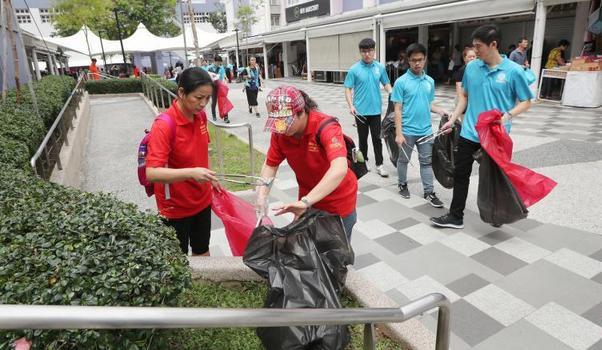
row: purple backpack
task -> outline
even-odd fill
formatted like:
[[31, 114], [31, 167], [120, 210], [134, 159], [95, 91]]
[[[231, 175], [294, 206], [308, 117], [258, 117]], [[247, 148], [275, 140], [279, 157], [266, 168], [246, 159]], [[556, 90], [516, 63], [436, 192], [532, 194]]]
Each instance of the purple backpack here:
[[[138, 149], [138, 175], [139, 183], [144, 186], [146, 192], [149, 197], [154, 194], [154, 184], [148, 181], [146, 175], [146, 160], [148, 144], [150, 140], [151, 134], [149, 130], [145, 130], [145, 134], [146, 134], [140, 143]], [[164, 113], [158, 116], [154, 121], [161, 120], [165, 121], [168, 125], [171, 131], [171, 142], [172, 148], [175, 141], [176, 124], [170, 116]], [[165, 199], [170, 199], [169, 184], [165, 184]]]

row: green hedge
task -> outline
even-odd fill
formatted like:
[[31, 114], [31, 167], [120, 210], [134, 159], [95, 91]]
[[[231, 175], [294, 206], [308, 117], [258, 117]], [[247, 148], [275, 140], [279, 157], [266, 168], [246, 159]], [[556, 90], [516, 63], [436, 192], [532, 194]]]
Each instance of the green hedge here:
[[[19, 167], [28, 163], [29, 159], [37, 149], [42, 141], [49, 127], [53, 123], [74, 87], [76, 82], [72, 77], [64, 76], [48, 76], [33, 84], [37, 99], [41, 119], [36, 115], [28, 86], [23, 86], [20, 92], [20, 99], [18, 103], [16, 90], [9, 91], [4, 102], [0, 101], [0, 149], [0, 161]], [[25, 148], [29, 152], [22, 152]]]
[[125, 79], [112, 79], [94, 80], [90, 80], [86, 81], [85, 86], [86, 90], [91, 94], [101, 94], [124, 93], [137, 93], [142, 92], [142, 84], [140, 79], [132, 78], [127, 78]]
[[[0, 254], [0, 304], [112, 305], [143, 306], [176, 305], [178, 296], [192, 281], [186, 258], [180, 251], [174, 231], [162, 224], [159, 217], [140, 212], [135, 205], [121, 202], [109, 195], [87, 193], [43, 181], [6, 165], [0, 164]], [[80, 330], [58, 330], [54, 331], [28, 331], [0, 332], [0, 349], [8, 348], [15, 339], [24, 336], [33, 341], [34, 349], [147, 349], [152, 338], [152, 348], [165, 348], [161, 334], [151, 337], [152, 330]]]

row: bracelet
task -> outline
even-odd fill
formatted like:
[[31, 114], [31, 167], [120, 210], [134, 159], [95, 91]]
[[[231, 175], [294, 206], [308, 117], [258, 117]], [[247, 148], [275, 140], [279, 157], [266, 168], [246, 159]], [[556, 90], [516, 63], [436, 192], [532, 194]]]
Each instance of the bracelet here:
[[306, 209], [307, 209], [311, 208], [311, 204], [307, 198], [308, 197], [303, 197], [299, 200], [302, 202], [306, 205]]

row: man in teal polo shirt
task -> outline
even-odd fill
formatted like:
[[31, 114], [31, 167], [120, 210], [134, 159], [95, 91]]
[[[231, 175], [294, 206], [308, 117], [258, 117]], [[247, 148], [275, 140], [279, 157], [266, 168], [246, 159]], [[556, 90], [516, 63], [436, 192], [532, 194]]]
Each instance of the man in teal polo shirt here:
[[369, 38], [360, 41], [359, 48], [361, 59], [350, 68], [344, 82], [346, 100], [348, 104], [350, 112], [355, 118], [355, 123], [357, 127], [359, 140], [359, 147], [367, 162], [368, 159], [368, 135], [370, 132], [374, 150], [376, 165], [376, 170], [379, 175], [383, 177], [388, 177], [388, 174], [384, 168], [383, 163], [381, 135], [381, 123], [382, 103], [380, 91], [380, 85], [382, 84], [387, 92], [391, 93], [391, 85], [384, 65], [374, 59], [375, 55], [375, 41]]
[[455, 162], [453, 197], [449, 213], [443, 216], [431, 218], [431, 222], [437, 227], [463, 228], [463, 213], [468, 192], [469, 181], [473, 162], [473, 154], [481, 148], [475, 126], [480, 113], [494, 109], [498, 109], [504, 113], [500, 121], [510, 133], [511, 120], [515, 117], [529, 109], [533, 96], [521, 66], [505, 57], [500, 55], [498, 48], [501, 41], [501, 33], [498, 27], [494, 25], [485, 25], [476, 29], [472, 35], [473, 42], [478, 59], [471, 61], [466, 67], [462, 82], [462, 92], [455, 110], [449, 122], [444, 125], [443, 129], [449, 129], [467, 107], [461, 130]]
[[427, 52], [425, 46], [419, 43], [415, 43], [408, 46], [406, 51], [409, 58], [410, 68], [404, 75], [398, 78], [395, 82], [391, 99], [395, 104], [396, 143], [402, 148], [397, 161], [398, 182], [399, 192], [403, 198], [410, 198], [410, 193], [407, 186], [407, 167], [415, 144], [419, 153], [420, 172], [424, 193], [424, 198], [433, 206], [439, 208], [443, 207], [443, 203], [439, 200], [434, 191], [434, 179], [432, 167], [432, 149], [433, 141], [425, 142], [418, 144], [417, 141], [422, 137], [432, 134], [431, 119], [431, 111], [443, 115], [450, 114], [433, 103], [435, 96], [435, 87], [434, 80], [424, 72]]

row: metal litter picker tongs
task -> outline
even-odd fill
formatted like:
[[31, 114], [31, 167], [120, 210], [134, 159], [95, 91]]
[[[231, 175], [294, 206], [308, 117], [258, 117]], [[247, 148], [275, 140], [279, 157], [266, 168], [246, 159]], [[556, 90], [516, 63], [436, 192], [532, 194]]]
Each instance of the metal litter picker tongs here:
[[[259, 177], [255, 176], [234, 174], [216, 174], [216, 176], [224, 181], [233, 183], [249, 185], [257, 187], [258, 186], [266, 186], [270, 190], [273, 184], [275, 179], [274, 177], [268, 178]], [[261, 223], [263, 219], [263, 216], [259, 216], [257, 221], [255, 227], [258, 227]]]

